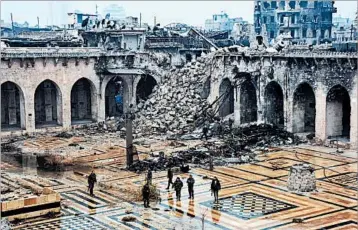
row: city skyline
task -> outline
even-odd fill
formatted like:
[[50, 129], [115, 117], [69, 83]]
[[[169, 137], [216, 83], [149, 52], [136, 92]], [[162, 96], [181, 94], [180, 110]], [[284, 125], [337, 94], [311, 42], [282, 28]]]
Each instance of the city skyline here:
[[[84, 2], [80, 1], [18, 1], [14, 2], [10, 1], [2, 1], [1, 14], [1, 19], [7, 22], [11, 21], [10, 13], [13, 13], [13, 21], [20, 23], [27, 21], [31, 26], [37, 25], [37, 17], [40, 17], [40, 26], [51, 25], [60, 25], [67, 24], [67, 13], [78, 10], [84, 13], [95, 13], [97, 4], [98, 8], [98, 13], [103, 15], [103, 11], [105, 7], [111, 4], [117, 4], [124, 8], [126, 16], [130, 16], [139, 17], [140, 13], [142, 14], [142, 22], [146, 22], [150, 25], [154, 23], [154, 17], [156, 17], [156, 22], [164, 26], [171, 23], [176, 22], [184, 23], [195, 26], [204, 26], [206, 19], [210, 19], [213, 14], [217, 14], [223, 11], [227, 13], [230, 18], [241, 17], [251, 23], [253, 23], [254, 1], [209, 1], [205, 2], [205, 7], [203, 7], [203, 1], [127, 1], [120, 2], [118, 1], [88, 1]], [[354, 1], [338, 1], [334, 3], [338, 10], [334, 16], [340, 16], [350, 18], [354, 18], [357, 10], [357, 3]], [[19, 3], [23, 7], [18, 7]]]

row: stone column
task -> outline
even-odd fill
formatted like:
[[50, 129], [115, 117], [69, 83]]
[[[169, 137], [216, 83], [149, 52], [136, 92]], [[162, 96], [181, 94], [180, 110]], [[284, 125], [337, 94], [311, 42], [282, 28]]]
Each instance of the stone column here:
[[240, 100], [240, 86], [237, 86], [234, 90], [234, 124], [239, 126], [241, 124], [240, 115], [241, 117], [240, 105], [241, 107]]
[[358, 147], [358, 120], [357, 122], [358, 114], [358, 105], [357, 101], [358, 93], [358, 87], [357, 76], [358, 78], [357, 74], [354, 78], [353, 88], [351, 94], [350, 93], [351, 105], [350, 125], [350, 144], [351, 144], [350, 148], [353, 149], [357, 149]]
[[8, 99], [7, 104], [8, 102], [8, 113], [9, 125], [15, 125], [17, 124], [16, 107], [16, 98], [15, 89], [9, 89], [11, 90], [7, 90]]
[[35, 131], [35, 104], [34, 91], [28, 90], [31, 92], [27, 92], [25, 95], [26, 99], [25, 108], [26, 113], [25, 114], [25, 118], [26, 122], [25, 123], [25, 127], [27, 132], [31, 133]]
[[326, 114], [326, 94], [323, 87], [321, 83], [318, 83], [318, 86], [316, 90], [316, 109], [315, 128], [315, 135], [317, 140], [325, 141], [327, 137], [326, 134], [326, 121], [327, 123]]
[[58, 111], [58, 116], [59, 124], [60, 122], [63, 126], [63, 128], [67, 129], [71, 127], [71, 89], [70, 87], [69, 91], [63, 91], [63, 94], [61, 99], [62, 105], [60, 109]]

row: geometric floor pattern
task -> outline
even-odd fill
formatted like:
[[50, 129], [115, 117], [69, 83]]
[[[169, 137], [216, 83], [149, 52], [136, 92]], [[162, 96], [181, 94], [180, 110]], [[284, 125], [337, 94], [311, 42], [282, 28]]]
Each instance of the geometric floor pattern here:
[[[50, 185], [60, 193], [65, 204], [62, 210], [63, 216], [58, 218], [36, 220], [17, 226], [12, 229], [36, 229], [45, 230], [66, 229], [85, 230], [96, 229], [201, 229], [204, 223], [204, 229], [254, 229], [357, 229], [357, 213], [358, 209], [357, 196], [357, 182], [355, 178], [358, 172], [356, 159], [332, 154], [328, 152], [299, 148], [288, 148], [271, 153], [259, 156], [257, 162], [250, 164], [216, 167], [212, 171], [202, 168], [195, 168], [189, 171], [196, 181], [194, 188], [195, 199], [190, 201], [186, 181], [189, 176], [188, 173], [175, 174], [173, 178], [180, 177], [184, 184], [181, 201], [176, 200], [175, 193], [172, 189], [166, 191], [167, 183], [166, 172], [153, 172], [153, 182], [160, 191], [162, 202], [157, 204], [151, 203], [151, 207], [157, 209], [144, 209], [142, 202], [134, 202], [127, 200], [118, 189], [100, 189], [96, 184], [94, 198], [89, 195], [87, 189], [87, 181], [82, 172], [76, 177], [65, 176], [61, 178], [51, 179], [45, 185], [38, 181], [33, 182], [42, 187]], [[302, 161], [311, 163], [315, 169], [317, 191], [305, 194], [298, 194], [290, 192], [287, 188], [287, 180], [291, 166]], [[120, 170], [116, 172], [102, 168], [97, 171], [97, 181], [106, 185], [135, 188], [139, 189], [144, 180], [144, 176]], [[219, 204], [213, 204], [214, 198], [210, 191], [211, 178], [216, 177], [221, 181], [221, 189], [219, 195]], [[136, 217], [136, 222], [123, 222], [122, 218], [129, 215]], [[101, 179], [100, 172], [104, 175], [115, 173], [115, 179]], [[301, 218], [303, 223], [293, 223], [294, 218]], [[127, 209], [131, 210], [130, 214], [126, 213]]]
[[276, 213], [282, 211], [291, 209], [296, 207], [296, 206], [288, 204], [287, 203], [270, 198], [250, 192], [240, 194], [233, 196], [219, 199], [219, 203], [213, 203], [212, 201], [208, 201], [200, 204], [205, 206], [214, 208], [215, 209], [238, 217], [242, 219], [247, 220], [268, 214]]

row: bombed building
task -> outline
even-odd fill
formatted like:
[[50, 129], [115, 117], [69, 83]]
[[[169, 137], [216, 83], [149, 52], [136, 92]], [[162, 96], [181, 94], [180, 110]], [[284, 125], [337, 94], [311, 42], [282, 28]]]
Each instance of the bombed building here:
[[289, 33], [293, 39], [293, 43], [318, 44], [332, 41], [332, 14], [337, 12], [337, 10], [334, 6], [334, 1], [265, 1], [259, 0], [255, 2], [255, 9], [254, 18], [255, 30], [258, 34], [262, 33], [266, 34], [271, 40], [283, 33]]
[[[201, 110], [201, 98], [191, 99], [185, 92], [192, 92], [194, 98], [200, 95], [210, 104], [216, 100], [222, 100], [218, 113], [222, 118], [232, 114], [236, 125], [254, 122], [263, 122], [273, 124], [295, 133], [314, 133], [317, 141], [323, 142], [338, 139], [347, 141], [353, 146], [357, 146], [357, 107], [356, 103], [357, 93], [356, 71], [357, 67], [357, 55], [352, 53], [341, 53], [325, 51], [296, 51], [272, 53], [245, 48], [236, 48], [228, 52], [220, 50], [198, 57], [181, 67], [171, 65], [171, 55], [164, 53], [144, 51], [140, 52], [108, 51], [98, 48], [14, 48], [8, 47], [2, 50], [1, 72], [2, 102], [1, 108], [2, 120], [1, 126], [3, 135], [16, 133], [20, 134], [68, 129], [77, 124], [105, 121], [107, 117], [115, 116], [118, 112], [115, 101], [115, 94], [121, 93], [124, 99], [123, 110], [128, 109], [128, 104], [139, 105], [163, 103], [170, 106], [182, 104], [181, 100], [187, 100], [194, 105], [192, 115]], [[155, 119], [146, 125], [160, 127], [175, 122], [179, 109], [171, 109], [173, 118], [164, 123]], [[183, 120], [171, 131], [179, 131], [187, 121]], [[162, 88], [169, 79], [176, 80], [166, 89]], [[164, 90], [164, 98], [151, 96]], [[173, 90], [169, 87], [179, 87], [182, 91]]]

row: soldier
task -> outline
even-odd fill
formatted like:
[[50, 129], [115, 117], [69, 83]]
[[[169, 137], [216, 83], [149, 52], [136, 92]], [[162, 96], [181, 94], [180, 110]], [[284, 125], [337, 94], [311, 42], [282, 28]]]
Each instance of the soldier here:
[[168, 185], [166, 189], [169, 190], [170, 185], [174, 183], [172, 181], [173, 177], [173, 173], [171, 167], [169, 167], [167, 175], [168, 181]]
[[180, 201], [181, 197], [181, 190], [183, 186], [183, 182], [181, 181], [179, 177], [177, 177], [175, 183], [174, 181], [173, 188], [175, 189], [176, 193], [177, 201]]
[[189, 199], [194, 199], [194, 189], [193, 189], [195, 182], [194, 178], [192, 176], [191, 174], [187, 180], [188, 188], [189, 195]]
[[147, 183], [143, 186], [142, 190], [142, 194], [143, 196], [144, 206], [145, 208], [149, 208], [150, 206], [149, 207], [150, 192], [150, 188], [148, 183]]
[[220, 189], [221, 191], [221, 186], [220, 182], [216, 176], [212, 181], [211, 185], [211, 189], [212, 193], [214, 193], [215, 202], [219, 203], [217, 202], [219, 202], [218, 199], [219, 195], [218, 194]]
[[205, 122], [203, 129], [202, 130], [202, 134], [201, 138], [202, 140], [203, 136], [205, 136], [205, 140], [208, 140], [208, 136], [207, 136], [209, 129], [208, 130], [208, 126]]
[[93, 170], [90, 175], [88, 177], [88, 188], [90, 192], [90, 195], [93, 196], [95, 195], [93, 193], [94, 185], [97, 181], [96, 179], [96, 175]]
[[147, 183], [152, 184], [152, 172], [150, 168], [149, 167], [147, 174]]

